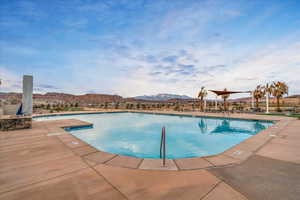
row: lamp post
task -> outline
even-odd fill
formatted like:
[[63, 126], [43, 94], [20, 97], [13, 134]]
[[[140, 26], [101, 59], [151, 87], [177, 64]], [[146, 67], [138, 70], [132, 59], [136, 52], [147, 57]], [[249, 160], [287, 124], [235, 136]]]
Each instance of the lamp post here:
[[269, 113], [269, 92], [267, 92], [266, 95], [266, 113]]
[[254, 109], [254, 93], [255, 92], [251, 91], [251, 108]]
[[217, 98], [218, 96], [216, 94], [215, 105], [215, 110], [217, 110], [218, 106]]

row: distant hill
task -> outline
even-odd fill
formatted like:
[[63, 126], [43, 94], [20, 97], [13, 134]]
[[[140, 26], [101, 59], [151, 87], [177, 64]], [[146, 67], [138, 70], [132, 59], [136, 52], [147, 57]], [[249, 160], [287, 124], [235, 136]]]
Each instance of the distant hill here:
[[287, 98], [300, 98], [300, 95], [290, 95], [292, 96], [288, 96]]
[[[125, 100], [120, 96], [116, 95], [100, 94], [91, 94], [77, 95], [62, 93], [57, 93], [51, 92], [53, 93], [39, 94], [33, 94], [33, 96], [34, 102], [45, 103], [43, 104], [51, 103], [49, 104], [66, 103], [78, 103], [82, 105], [89, 104], [94, 104], [106, 102], [119, 102]], [[21, 100], [19, 99], [23, 98], [21, 93], [0, 93], [0, 99], [4, 100], [7, 99], [13, 98]]]
[[191, 97], [184, 95], [169, 94], [165, 94], [166, 93], [162, 94], [152, 95], [147, 95], [132, 97], [135, 99], [141, 100], [156, 101], [164, 101], [172, 99], [192, 99]]

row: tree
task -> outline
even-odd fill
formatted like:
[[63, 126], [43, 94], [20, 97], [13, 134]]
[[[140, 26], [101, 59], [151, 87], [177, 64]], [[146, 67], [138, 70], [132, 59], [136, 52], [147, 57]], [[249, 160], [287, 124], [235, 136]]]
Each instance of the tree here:
[[253, 92], [253, 95], [256, 101], [256, 107], [258, 110], [259, 106], [259, 99], [263, 98], [265, 95], [265, 90], [263, 86], [260, 85], [259, 84]]
[[75, 107], [78, 107], [79, 105], [79, 103], [77, 101], [75, 104]]
[[[227, 99], [229, 98], [230, 94], [224, 94], [220, 96], [223, 98], [224, 104], [224, 111], [228, 110], [227, 109]], [[227, 92], [227, 89], [226, 88], [222, 91]]]
[[19, 104], [21, 101], [17, 96], [12, 96], [8, 98], [8, 102], [13, 105]]
[[282, 98], [284, 94], [288, 94], [288, 87], [285, 82], [276, 81], [278, 82], [273, 82], [271, 86], [271, 91], [272, 97], [273, 95], [276, 99], [277, 105], [277, 110], [278, 112], [282, 111], [280, 109], [280, 98]]
[[136, 110], [137, 108], [139, 111], [141, 104], [138, 102], [136, 106]]
[[265, 92], [267, 95], [272, 93], [272, 88], [273, 90], [272, 84], [267, 83], [264, 87], [263, 87]]
[[105, 102], [104, 105], [104, 109], [107, 109], [108, 107], [108, 102]]
[[204, 109], [204, 97], [208, 96], [207, 95], [207, 89], [206, 91], [205, 87], [202, 86], [200, 92], [198, 93], [198, 97], [200, 100], [200, 109], [203, 113]]
[[115, 109], [118, 109], [119, 107], [119, 102], [116, 102], [115, 105]]
[[179, 111], [181, 106], [180, 106], [179, 102], [176, 102], [174, 109], [174, 111]]
[[196, 104], [192, 103], [192, 108], [193, 112], [195, 109], [195, 105]]

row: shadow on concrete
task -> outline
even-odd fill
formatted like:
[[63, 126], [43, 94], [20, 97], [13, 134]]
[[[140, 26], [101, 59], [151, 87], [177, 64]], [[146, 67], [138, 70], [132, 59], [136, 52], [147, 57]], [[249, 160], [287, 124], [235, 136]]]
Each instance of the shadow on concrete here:
[[300, 165], [295, 163], [288, 162], [277, 160], [255, 155], [240, 165], [235, 166], [228, 168], [217, 168], [209, 170], [212, 173], [218, 177], [238, 191], [245, 195], [248, 199], [253, 200], [298, 200], [300, 197]]

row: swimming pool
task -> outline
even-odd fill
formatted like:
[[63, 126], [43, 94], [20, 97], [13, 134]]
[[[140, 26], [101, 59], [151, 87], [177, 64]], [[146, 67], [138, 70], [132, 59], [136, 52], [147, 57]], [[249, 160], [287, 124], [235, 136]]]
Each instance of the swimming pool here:
[[93, 127], [82, 129], [72, 129], [68, 130], [71, 134], [102, 151], [128, 156], [143, 158], [159, 158], [160, 148], [161, 130], [164, 125], [166, 128], [166, 154], [167, 158], [187, 158], [205, 156], [221, 153], [246, 139], [267, 128], [274, 123], [270, 121], [244, 120], [224, 118], [202, 117], [197, 117], [174, 115], [140, 113], [123, 112], [119, 113], [109, 113], [87, 114], [69, 115], [42, 117], [35, 118], [35, 120], [66, 119], [77, 119], [93, 123]]

